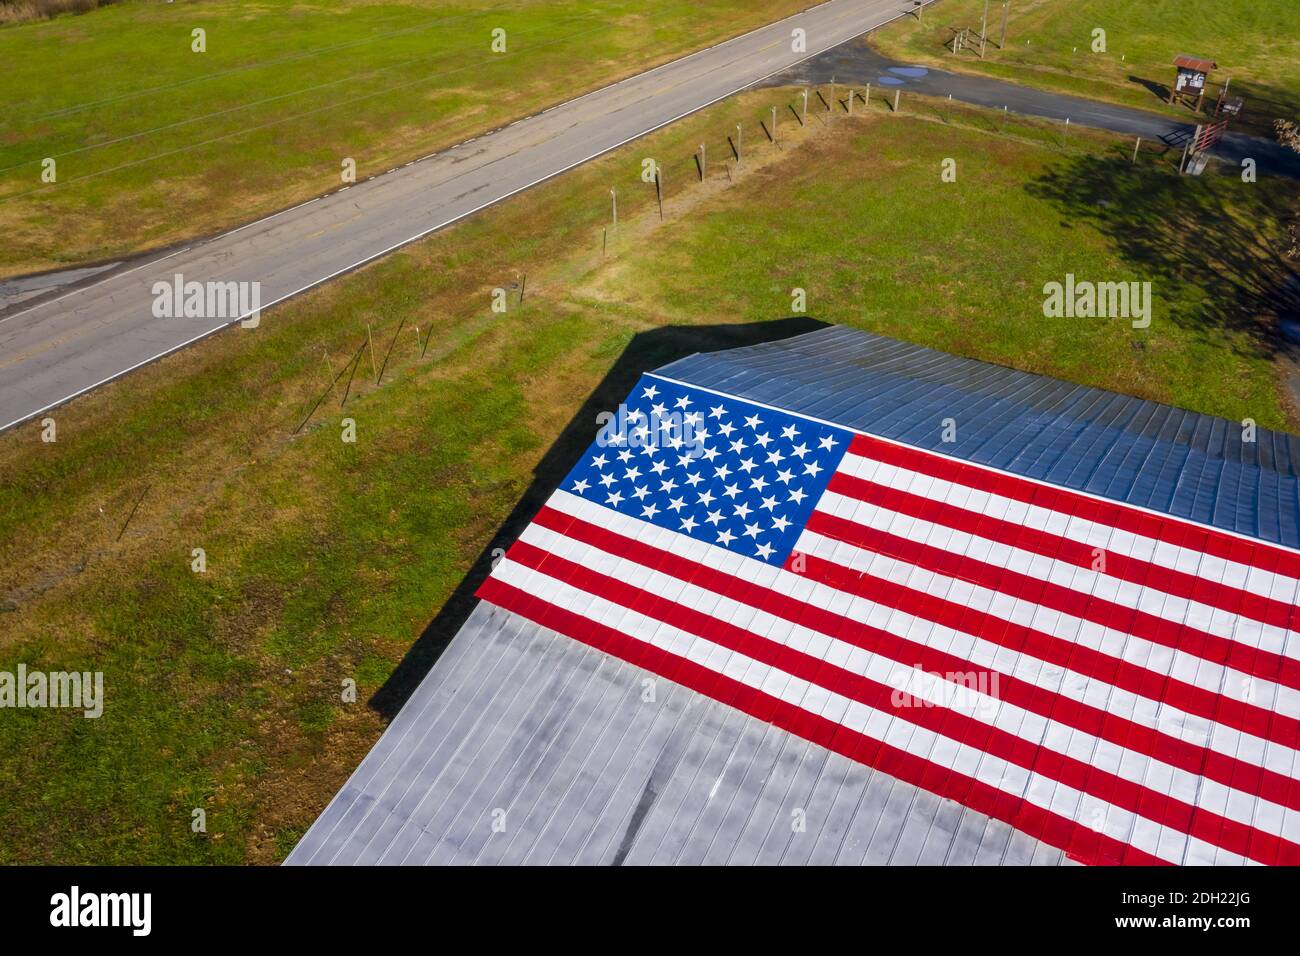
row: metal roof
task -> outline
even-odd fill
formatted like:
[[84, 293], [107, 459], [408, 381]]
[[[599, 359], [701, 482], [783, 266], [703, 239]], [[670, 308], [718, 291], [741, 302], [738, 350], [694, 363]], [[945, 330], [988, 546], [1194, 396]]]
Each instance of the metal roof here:
[[1217, 63], [1211, 60], [1180, 54], [1174, 60], [1174, 65], [1202, 73], [1207, 73], [1217, 69]]
[[[660, 368], [658, 374], [996, 468], [1293, 547], [1300, 546], [1300, 437], [1259, 427], [1255, 442], [1244, 442], [1242, 424], [1157, 403], [956, 356], [843, 327], [830, 327], [782, 341], [689, 357]], [[955, 419], [956, 442], [944, 442], [942, 420]]]
[[[371, 752], [290, 855], [288, 864], [443, 863], [948, 863], [1059, 864], [1063, 853], [989, 817], [848, 759], [487, 602], [481, 602]], [[782, 341], [690, 356], [658, 369], [661, 376], [1017, 473], [1284, 544], [1300, 544], [1297, 479], [1300, 441], [1260, 428], [1257, 443], [1242, 443], [1239, 424], [938, 352], [857, 331], [830, 327]], [[942, 442], [943, 418], [956, 419], [956, 442]]]

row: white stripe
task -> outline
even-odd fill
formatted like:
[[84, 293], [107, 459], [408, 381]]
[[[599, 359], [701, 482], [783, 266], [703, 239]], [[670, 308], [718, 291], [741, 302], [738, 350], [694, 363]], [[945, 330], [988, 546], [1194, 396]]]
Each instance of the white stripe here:
[[[525, 529], [520, 538], [531, 546], [718, 620], [729, 621], [752, 633], [888, 687], [906, 690], [913, 698], [957, 712], [1034, 744], [1118, 774], [1121, 778], [1197, 807], [1225, 806], [1223, 815], [1250, 827], [1255, 813], [1262, 814], [1265, 832], [1284, 835], [1288, 840], [1300, 840], [1300, 817], [1282, 833], [1285, 808], [1118, 745], [974, 689], [960, 688], [946, 679], [764, 611], [534, 524]], [[927, 628], [913, 639], [925, 645], [933, 632]]]
[[[1294, 778], [1300, 752], [1181, 710], [1176, 707], [1128, 691], [972, 635], [852, 595], [796, 574], [625, 515], [559, 490], [547, 502], [551, 508], [702, 565], [770, 589], [872, 627], [915, 641], [912, 630], [920, 623], [929, 643], [982, 667], [988, 667], [1164, 733]], [[573, 542], [572, 560], [579, 560], [581, 544]]]
[[[493, 571], [494, 577], [552, 604], [613, 628], [637, 640], [697, 664], [868, 737], [964, 775], [1067, 818], [1087, 824], [1113, 838], [1174, 863], [1181, 862], [1191, 838], [1036, 773], [843, 696], [594, 595], [589, 594], [505, 558]], [[1226, 852], [1203, 844], [1196, 852], [1219, 855]]]
[[1300, 592], [1299, 580], [1133, 533], [1107, 525], [1016, 500], [851, 453], [844, 455], [838, 471], [894, 489], [919, 494], [931, 499], [1063, 537], [1091, 547], [1095, 547], [1167, 568], [1172, 568], [1258, 595], [1294, 605]]

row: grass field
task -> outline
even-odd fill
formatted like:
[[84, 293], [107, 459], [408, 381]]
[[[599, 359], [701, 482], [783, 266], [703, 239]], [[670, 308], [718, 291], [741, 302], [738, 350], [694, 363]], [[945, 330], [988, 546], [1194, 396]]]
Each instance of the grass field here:
[[[257, 330], [231, 330], [57, 410], [58, 442], [45, 444], [35, 423], [0, 435], [0, 668], [103, 670], [107, 702], [98, 721], [53, 711], [5, 711], [0, 728], [0, 862], [273, 862], [282, 858], [374, 741], [421, 667], [454, 630], [469, 574], [508, 541], [520, 498], [542, 494], [570, 450], [558, 436], [591, 434], [578, 411], [614, 368], [651, 368], [685, 352], [750, 342], [763, 323], [789, 315], [792, 286], [809, 290], [809, 316], [1273, 427], [1296, 427], [1277, 383], [1258, 281], [1226, 286], [1206, 264], [1264, 278], [1275, 265], [1275, 187], [1222, 178], [1179, 179], [1153, 156], [1132, 167], [1106, 137], [971, 110], [911, 101], [917, 113], [814, 117], [803, 134], [786, 112], [780, 150], [762, 141], [755, 122], [795, 92], [767, 90], [725, 102], [267, 313]], [[1041, 286], [1069, 272], [1101, 280], [1152, 280], [1156, 296], [1152, 327], [1134, 331], [1125, 320], [1045, 320]], [[736, 121], [746, 123], [749, 149], [739, 170], [714, 159], [707, 182], [693, 182], [692, 150], [703, 140], [718, 158]], [[669, 191], [663, 224], [638, 173], [645, 155], [664, 163]], [[345, 406], [341, 379], [302, 429], [298, 426], [359, 346], [361, 360]], [[491, 290], [523, 281], [528, 292], [503, 315], [490, 312]], [[620, 187], [621, 226], [601, 255], [609, 186]], [[371, 324], [379, 363], [395, 341], [381, 386], [363, 348]], [[356, 420], [356, 444], [340, 441], [342, 417]], [[207, 810], [207, 833], [190, 832], [193, 809]], [[942, 159], [956, 160], [957, 183], [940, 182]], [[192, 548], [206, 550], [207, 573], [191, 572]], [[345, 679], [358, 683], [358, 703], [340, 699]]]
[[[957, 28], [979, 33], [985, 0], [940, 0], [919, 19], [900, 20], [873, 35], [873, 43], [884, 53], [906, 61], [921, 61], [951, 69], [976, 71], [1025, 84], [1134, 106], [1187, 113], [1185, 108], [1166, 107], [1162, 99], [1174, 77], [1173, 58], [1181, 52], [1215, 60], [1221, 69], [1211, 76], [1207, 99], [1230, 77], [1236, 92], [1246, 96], [1248, 111], [1272, 118], [1300, 113], [1300, 4], [1286, 0], [1010, 0], [1006, 48], [1000, 49], [1003, 4], [998, 0], [989, 1], [989, 41], [983, 61], [975, 48], [953, 55], [945, 48]], [[1105, 52], [1092, 52], [1093, 29], [1105, 30]]]
[[[0, 124], [0, 276], [126, 255], [241, 223], [339, 186], [343, 158], [353, 158], [359, 179], [808, 6], [807, 0], [410, 0], [303, 3], [294, 0], [206, 0], [202, 3], [125, 3], [78, 16], [0, 27], [0, 63], [4, 64], [6, 94]], [[492, 30], [505, 30], [505, 53], [491, 51]], [[205, 30], [205, 53], [192, 52], [194, 29]], [[56, 183], [42, 180], [46, 157], [55, 160]]]

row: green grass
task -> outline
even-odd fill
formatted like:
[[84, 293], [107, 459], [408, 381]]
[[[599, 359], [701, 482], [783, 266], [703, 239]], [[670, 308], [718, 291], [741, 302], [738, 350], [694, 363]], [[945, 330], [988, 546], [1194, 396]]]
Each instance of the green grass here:
[[[1053, 126], [913, 100], [902, 116], [816, 117], [805, 134], [784, 121], [782, 151], [762, 142], [754, 122], [795, 93], [768, 90], [727, 101], [267, 313], [258, 330], [231, 330], [57, 410], [58, 442], [44, 445], [34, 424], [0, 435], [0, 608], [0, 666], [105, 671], [105, 716], [93, 721], [50, 710], [0, 713], [0, 862], [273, 862], [282, 859], [383, 729], [377, 706], [391, 712], [393, 668], [429, 629], [420, 657], [454, 630], [458, 587], [508, 536], [512, 510], [565, 456], [545, 457], [561, 434], [585, 436], [582, 406], [612, 368], [651, 368], [681, 353], [750, 341], [758, 324], [789, 315], [791, 287], [808, 289], [810, 316], [1269, 426], [1290, 426], [1251, 289], [1224, 288], [1193, 260], [1168, 254], [1194, 228], [1199, 252], [1221, 264], [1231, 242], [1242, 274], [1264, 276], [1271, 260], [1273, 186], [1213, 177], [1177, 178], [1154, 156], [1132, 168], [1102, 134], [1061, 135]], [[1097, 279], [1151, 279], [1158, 301], [1151, 329], [1138, 331], [1119, 321], [1043, 319], [1041, 284], [1067, 272]], [[375, 386], [365, 352], [345, 407], [336, 387], [304, 428], [295, 429], [372, 325], [380, 359], [404, 321], [383, 385]], [[745, 122], [749, 149], [739, 172], [712, 160], [707, 183], [692, 182], [692, 152], [702, 140], [718, 158], [735, 123]], [[668, 172], [667, 222], [659, 224], [651, 190], [637, 179], [643, 156], [658, 157]], [[526, 275], [528, 296], [502, 316], [489, 311], [491, 291]], [[601, 256], [609, 186], [620, 188], [621, 229]], [[957, 160], [958, 183], [940, 183], [941, 159]], [[206, 549], [208, 573], [190, 572], [192, 548]], [[190, 832], [192, 809], [207, 809], [207, 833]], [[342, 417], [356, 420], [358, 442], [340, 442]], [[341, 700], [346, 679], [358, 682], [358, 703]]]
[[[799, 10], [805, 0], [649, 0], [483, 0], [305, 3], [294, 0], [206, 0], [202, 3], [127, 3], [76, 16], [0, 28], [0, 63], [4, 63], [6, 102], [0, 114], [0, 276], [115, 257], [217, 231], [340, 186], [342, 160], [353, 158], [360, 179], [632, 73]], [[491, 52], [492, 30], [506, 30], [506, 53]], [[42, 160], [56, 161], [57, 183], [42, 181]], [[206, 52], [192, 52], [192, 30], [206, 30]]]
[[[976, 71], [1028, 85], [1150, 109], [1188, 112], [1184, 107], [1168, 107], [1147, 84], [1168, 87], [1174, 78], [1173, 58], [1181, 52], [1215, 60], [1221, 69], [1211, 76], [1207, 99], [1230, 77], [1234, 91], [1247, 97], [1247, 109], [1264, 132], [1273, 118], [1300, 112], [1300, 4], [1287, 0], [1011, 0], [1006, 49], [1000, 49], [1002, 4], [996, 0], [989, 2], [989, 43], [983, 60], [970, 48], [955, 56], [946, 49], [955, 29], [967, 28], [978, 34], [984, 9], [984, 0], [943, 0], [927, 10], [922, 19], [902, 19], [873, 35], [873, 44], [887, 54], [903, 60], [922, 61], [950, 69]], [[1105, 30], [1105, 52], [1092, 52], [1093, 29]]]

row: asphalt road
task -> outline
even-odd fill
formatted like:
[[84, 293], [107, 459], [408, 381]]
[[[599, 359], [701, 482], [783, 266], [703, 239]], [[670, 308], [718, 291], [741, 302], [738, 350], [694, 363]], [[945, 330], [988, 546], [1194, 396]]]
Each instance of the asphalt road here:
[[[276, 321], [266, 308], [381, 256], [472, 213], [749, 86], [913, 10], [911, 0], [832, 0], [807, 11], [589, 94], [398, 169], [203, 242], [113, 269], [76, 288], [35, 299], [0, 317], [0, 430], [6, 429], [234, 323], [237, 319], [155, 318], [152, 286], [181, 273], [187, 282], [260, 282], [261, 323]], [[806, 53], [791, 50], [793, 29], [806, 30]], [[256, 329], [238, 328], [230, 334], [257, 335]]]
[[[833, 80], [860, 86], [871, 83], [875, 95], [891, 98], [895, 89], [902, 90], [904, 101], [909, 93], [946, 97], [997, 110], [1005, 108], [1010, 113], [1029, 115], [1112, 131], [1181, 149], [1203, 117], [1190, 117], [1186, 121], [1151, 111], [1126, 107], [1018, 85], [992, 78], [898, 63], [877, 53], [865, 40], [845, 44], [807, 60], [767, 81], [770, 85], [824, 86]], [[1281, 176], [1300, 179], [1300, 155], [1273, 141], [1229, 131], [1212, 151], [1220, 158], [1238, 165], [1246, 156], [1255, 159], [1259, 176]]]

